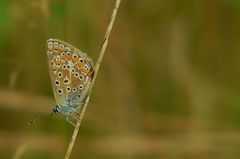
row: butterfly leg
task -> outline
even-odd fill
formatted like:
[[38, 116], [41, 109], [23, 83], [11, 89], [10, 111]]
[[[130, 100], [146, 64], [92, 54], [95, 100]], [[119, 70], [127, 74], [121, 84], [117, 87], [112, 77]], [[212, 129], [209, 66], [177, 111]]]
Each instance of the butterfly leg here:
[[81, 121], [79, 120], [79, 116], [76, 112], [75, 114], [71, 114], [71, 117], [75, 119], [77, 121]]
[[80, 114], [79, 112], [75, 112], [75, 113], [79, 118]]
[[79, 120], [80, 114], [79, 112], [75, 112], [71, 115], [75, 117], [73, 118], [77, 118], [75, 119]]
[[80, 120], [78, 119], [74, 116], [69, 114], [68, 116], [67, 114], [66, 120], [75, 127], [76, 127], [76, 122], [77, 122]]

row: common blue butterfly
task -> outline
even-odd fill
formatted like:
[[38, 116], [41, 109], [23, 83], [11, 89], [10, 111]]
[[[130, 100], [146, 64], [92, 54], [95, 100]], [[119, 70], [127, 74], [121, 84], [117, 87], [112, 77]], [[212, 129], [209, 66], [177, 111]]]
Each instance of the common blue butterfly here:
[[79, 119], [73, 114], [77, 114], [77, 112], [83, 105], [88, 97], [91, 84], [94, 74], [93, 63], [91, 59], [86, 54], [67, 43], [61, 40], [55, 39], [49, 39], [47, 42], [47, 51], [49, 71], [53, 90], [57, 106], [53, 109], [53, 113], [66, 115], [69, 122], [75, 126], [75, 124], [69, 118]]

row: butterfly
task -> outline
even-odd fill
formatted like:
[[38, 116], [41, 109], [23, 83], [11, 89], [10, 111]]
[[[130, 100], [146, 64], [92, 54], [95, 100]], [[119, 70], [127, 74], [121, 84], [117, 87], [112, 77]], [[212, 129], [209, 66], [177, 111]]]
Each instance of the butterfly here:
[[69, 119], [74, 118], [78, 120], [75, 114], [79, 114], [77, 113], [79, 109], [81, 109], [85, 102], [88, 96], [94, 74], [93, 63], [90, 57], [89, 57], [84, 53], [73, 46], [61, 40], [55, 39], [48, 39], [47, 42], [47, 53], [49, 70], [52, 87], [55, 98], [57, 105], [53, 110], [53, 114], [62, 114], [67, 116], [66, 120], [75, 126], [75, 124]]

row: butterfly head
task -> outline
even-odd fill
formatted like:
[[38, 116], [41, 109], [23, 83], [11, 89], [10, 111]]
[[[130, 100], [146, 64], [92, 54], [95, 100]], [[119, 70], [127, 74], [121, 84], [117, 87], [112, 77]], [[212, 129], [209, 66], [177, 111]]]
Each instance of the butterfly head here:
[[53, 109], [51, 115], [56, 114], [60, 114], [60, 110], [58, 105], [54, 108]]

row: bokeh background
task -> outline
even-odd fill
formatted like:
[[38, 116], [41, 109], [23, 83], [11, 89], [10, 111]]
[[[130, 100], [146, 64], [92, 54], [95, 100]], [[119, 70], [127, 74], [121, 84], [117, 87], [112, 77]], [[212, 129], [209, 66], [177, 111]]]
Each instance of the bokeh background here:
[[[109, 46], [105, 55], [94, 87], [92, 96], [81, 126], [71, 157], [73, 159], [207, 159], [236, 159], [240, 158], [240, 52], [240, 0], [153, 0], [149, 1], [133, 0], [123, 0], [109, 42]], [[61, 116], [48, 116], [55, 104], [49, 77], [45, 47], [46, 39], [51, 38], [57, 38], [68, 42], [85, 52], [96, 61], [115, 0], [13, 0], [0, 0], [0, 159], [59, 159], [64, 157], [69, 142], [74, 128]], [[41, 114], [45, 116], [29, 127], [28, 122]]]

